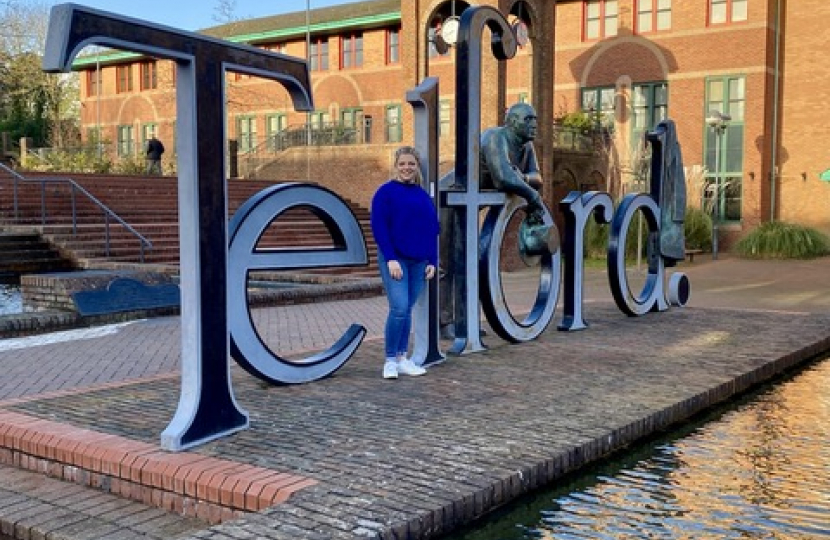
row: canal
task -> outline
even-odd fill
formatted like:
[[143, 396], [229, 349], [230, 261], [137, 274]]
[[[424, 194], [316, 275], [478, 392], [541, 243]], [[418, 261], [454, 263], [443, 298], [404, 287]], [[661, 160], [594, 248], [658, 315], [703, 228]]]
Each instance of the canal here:
[[678, 430], [647, 442], [610, 461], [565, 478], [552, 489], [531, 495], [501, 510], [472, 527], [445, 540], [609, 539], [809, 539], [830, 538], [830, 385], [830, 358], [826, 358], [783, 380], [767, 386]]

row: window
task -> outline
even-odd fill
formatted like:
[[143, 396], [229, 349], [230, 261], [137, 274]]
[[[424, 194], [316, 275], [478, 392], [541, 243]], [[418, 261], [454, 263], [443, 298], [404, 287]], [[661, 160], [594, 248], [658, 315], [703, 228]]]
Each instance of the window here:
[[638, 0], [637, 5], [637, 11], [636, 28], [638, 33], [644, 33], [667, 30], [671, 29], [671, 0]]
[[341, 111], [341, 123], [345, 129], [355, 129], [362, 124], [363, 114], [363, 110], [360, 108], [346, 108]]
[[709, 24], [719, 24], [742, 21], [746, 21], [748, 13], [747, 8], [748, 0], [710, 0], [709, 19]]
[[132, 91], [133, 87], [132, 74], [132, 65], [116, 66], [116, 93], [122, 93]]
[[266, 50], [282, 54], [286, 54], [286, 45], [284, 41], [279, 43], [274, 43], [265, 45], [262, 47]]
[[359, 129], [363, 124], [364, 118], [363, 113], [363, 109], [359, 108], [346, 108], [341, 110], [340, 117], [341, 130], [336, 135], [336, 141], [338, 144], [353, 143], [357, 142], [357, 137]]
[[402, 141], [401, 106], [397, 105], [393, 105], [391, 106], [387, 106], [385, 112], [385, 142], [390, 143], [394, 143]]
[[237, 118], [237, 134], [238, 150], [240, 153], [253, 151], [256, 147], [256, 118], [252, 116], [241, 116]]
[[312, 71], [328, 71], [329, 66], [328, 38], [317, 38], [311, 41], [309, 54], [310, 64], [309, 69]]
[[449, 100], [441, 100], [439, 103], [439, 136], [449, 136], [451, 131], [451, 105]]
[[157, 130], [157, 125], [154, 123], [149, 123], [142, 126], [142, 148], [146, 148], [146, 143], [153, 135], [158, 133]]
[[594, 116], [597, 123], [608, 129], [614, 129], [615, 98], [616, 90], [614, 87], [602, 87], [600, 88], [587, 88], [582, 90], [582, 110]]
[[633, 86], [631, 98], [632, 108], [632, 141], [644, 141], [645, 133], [654, 129], [656, 125], [667, 117], [668, 95], [667, 85], [664, 81], [659, 83], [638, 84]]
[[341, 37], [341, 61], [340, 65], [341, 69], [347, 69], [361, 67], [363, 64], [363, 37], [361, 33]]
[[287, 115], [285, 114], [279, 113], [266, 116], [266, 129], [267, 145], [269, 150], [272, 151], [282, 150], [284, 147], [281, 132], [285, 131], [287, 127]]
[[140, 88], [142, 91], [147, 90], [156, 89], [158, 84], [157, 69], [157, 64], [154, 60], [150, 62], [142, 62], [140, 65]]
[[389, 29], [386, 32], [386, 64], [396, 64], [400, 62], [400, 27]]
[[134, 151], [133, 126], [129, 125], [122, 125], [117, 127], [117, 153], [119, 157], [127, 157], [133, 155]]
[[[651, 130], [661, 121], [667, 117], [668, 97], [667, 83], [662, 82], [634, 84], [631, 89], [631, 107], [632, 111], [631, 132], [631, 141], [643, 140], [646, 132]], [[615, 102], [616, 88], [610, 87], [588, 88], [582, 90], [582, 110], [594, 116], [597, 123], [606, 129], [613, 130], [615, 121]]]
[[100, 69], [95, 69], [93, 70], [88, 70], [86, 73], [86, 83], [87, 97], [98, 96], [101, 90], [100, 79]]
[[[710, 111], [718, 111], [731, 117], [722, 135], [718, 136], [711, 127], [706, 126], [705, 151], [705, 165], [707, 172], [707, 185], [704, 191], [704, 208], [716, 210], [716, 218], [720, 221], [739, 221], [741, 218], [744, 139], [745, 81], [743, 77], [728, 77], [708, 78], [706, 84], [706, 104], [704, 116]], [[717, 205], [712, 199], [717, 194]]]
[[329, 126], [330, 122], [330, 114], [327, 112], [319, 112], [315, 111], [315, 112], [310, 113], [310, 124], [313, 130], [321, 130], [324, 128]]
[[618, 5], [617, 0], [585, 0], [584, 7], [584, 39], [588, 40], [612, 37], [617, 35], [618, 21]]

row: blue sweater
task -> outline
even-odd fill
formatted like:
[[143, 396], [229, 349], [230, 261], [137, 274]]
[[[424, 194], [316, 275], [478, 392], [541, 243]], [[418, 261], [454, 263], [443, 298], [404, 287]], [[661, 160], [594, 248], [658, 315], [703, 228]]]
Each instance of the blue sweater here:
[[391, 179], [382, 185], [376, 192], [371, 202], [371, 228], [380, 252], [387, 261], [400, 259], [425, 260], [433, 265], [437, 265], [437, 251], [439, 223], [436, 209], [428, 193], [417, 184], [406, 184]]

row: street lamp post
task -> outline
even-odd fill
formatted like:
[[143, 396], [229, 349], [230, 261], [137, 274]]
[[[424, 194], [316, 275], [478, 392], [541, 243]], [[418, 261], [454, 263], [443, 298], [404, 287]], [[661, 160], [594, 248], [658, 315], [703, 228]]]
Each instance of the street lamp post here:
[[713, 195], [712, 218], [712, 257], [715, 261], [718, 256], [718, 226], [720, 215], [721, 179], [721, 156], [722, 138], [728, 124], [731, 119], [730, 115], [724, 114], [716, 110], [712, 110], [707, 114], [706, 121], [707, 125], [712, 129], [715, 136], [715, 177]]

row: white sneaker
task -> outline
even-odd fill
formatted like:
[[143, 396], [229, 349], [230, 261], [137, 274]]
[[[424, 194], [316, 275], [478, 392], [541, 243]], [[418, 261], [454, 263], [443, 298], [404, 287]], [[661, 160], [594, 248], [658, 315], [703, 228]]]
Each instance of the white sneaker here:
[[398, 379], [398, 366], [396, 362], [387, 361], [384, 365], [383, 372], [383, 379]]
[[411, 376], [418, 376], [426, 374], [426, 369], [416, 365], [410, 359], [404, 358], [398, 362], [397, 370], [400, 373]]

